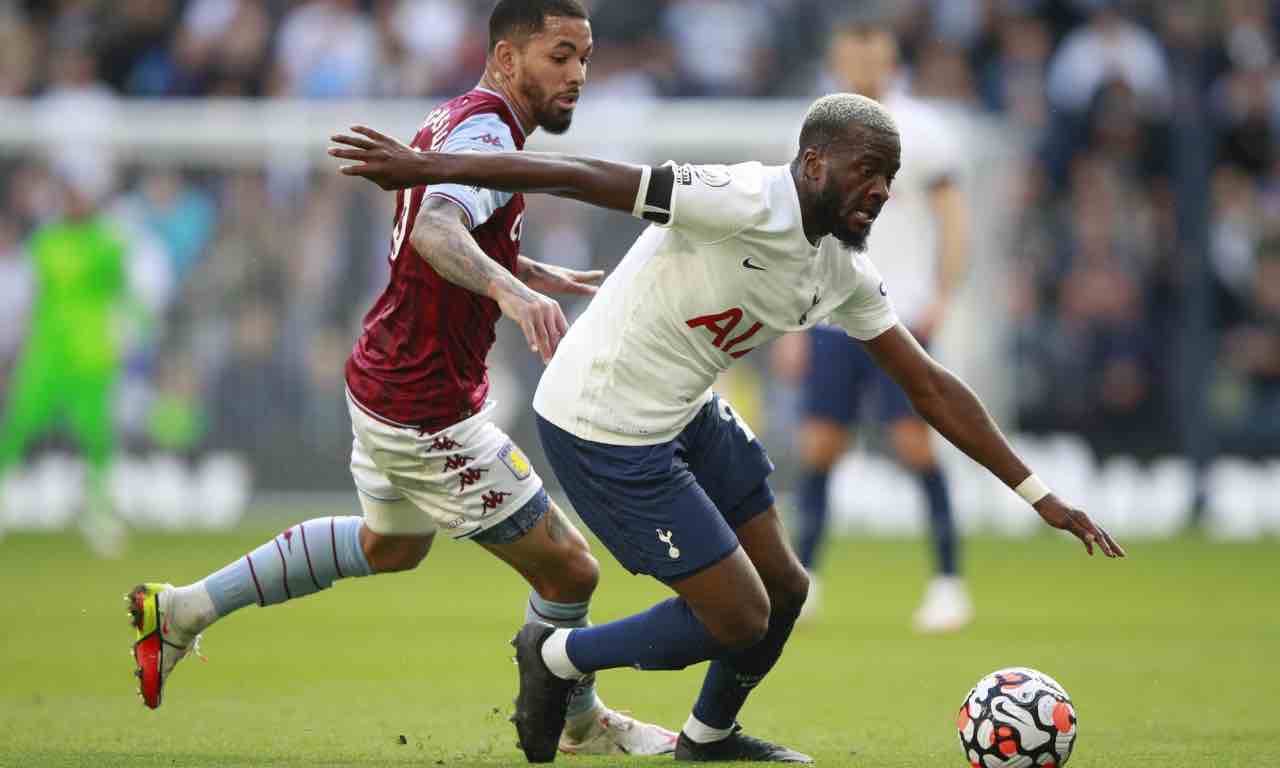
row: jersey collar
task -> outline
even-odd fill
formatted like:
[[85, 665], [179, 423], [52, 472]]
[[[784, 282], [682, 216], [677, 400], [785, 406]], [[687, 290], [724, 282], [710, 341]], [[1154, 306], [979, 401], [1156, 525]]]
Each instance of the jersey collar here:
[[522, 135], [522, 140], [528, 137], [519, 118], [519, 114], [507, 98], [500, 92], [478, 85], [475, 89], [498, 97], [505, 105], [509, 111], [518, 130], [520, 130]]

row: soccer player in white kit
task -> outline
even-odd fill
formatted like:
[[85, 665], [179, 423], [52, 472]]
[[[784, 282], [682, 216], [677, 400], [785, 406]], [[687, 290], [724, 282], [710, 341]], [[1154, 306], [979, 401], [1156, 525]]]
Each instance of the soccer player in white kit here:
[[654, 575], [678, 595], [641, 613], [599, 626], [568, 630], [528, 622], [514, 638], [521, 681], [514, 719], [521, 742], [546, 740], [558, 733], [573, 682], [595, 670], [613, 668], [676, 669], [711, 660], [703, 687], [674, 751], [679, 761], [812, 762], [802, 753], [744, 734], [736, 718], [747, 697], [776, 663], [807, 595], [808, 576], [789, 545], [766, 478], [773, 467], [756, 437], [711, 386], [719, 373], [766, 342], [827, 320], [858, 339], [900, 385], [932, 426], [1026, 499], [1048, 524], [1077, 535], [1091, 555], [1096, 544], [1107, 557], [1123, 556], [1123, 550], [1083, 512], [1059, 500], [1017, 457], [972, 391], [926, 353], [897, 319], [879, 274], [862, 252], [900, 164], [899, 134], [892, 118], [876, 101], [848, 93], [818, 99], [806, 116], [797, 157], [789, 166], [637, 166], [569, 156], [533, 153], [473, 155], [419, 152], [367, 128], [355, 128], [359, 136], [336, 136], [332, 156], [357, 161], [342, 172], [367, 178], [387, 189], [434, 183], [476, 184], [493, 189], [554, 194], [625, 212], [651, 222], [588, 308], [561, 339], [533, 401], [548, 458], [578, 514], [629, 571]]
[[[850, 445], [850, 427], [864, 413], [885, 426], [887, 440], [900, 464], [917, 479], [928, 511], [928, 524], [935, 574], [913, 619], [916, 630], [927, 633], [954, 631], [972, 621], [972, 604], [960, 574], [959, 542], [948, 488], [932, 444], [928, 425], [912, 408], [902, 389], [877, 367], [860, 345], [833, 326], [819, 326], [805, 335], [789, 335], [782, 344], [809, 350], [807, 355], [788, 350], [784, 358], [808, 360], [803, 389], [803, 419], [797, 441], [804, 470], [798, 488], [797, 554], [811, 575], [811, 592], [802, 617], [816, 615], [820, 593], [815, 573], [828, 527], [829, 472]], [[894, 306], [900, 320], [927, 349], [966, 270], [969, 240], [969, 210], [959, 183], [963, 158], [942, 115], [929, 105], [910, 97], [898, 86], [898, 46], [891, 29], [872, 19], [855, 19], [835, 30], [829, 52], [829, 70], [842, 86], [882, 102], [896, 119], [906, 152], [894, 188], [894, 202], [878, 219], [867, 248], [892, 291]]]

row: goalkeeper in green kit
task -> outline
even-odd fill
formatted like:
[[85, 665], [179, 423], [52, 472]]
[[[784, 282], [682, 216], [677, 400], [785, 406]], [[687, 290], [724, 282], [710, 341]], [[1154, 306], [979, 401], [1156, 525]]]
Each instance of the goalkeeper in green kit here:
[[125, 245], [97, 210], [88, 187], [72, 178], [66, 185], [66, 202], [63, 215], [35, 231], [28, 245], [36, 285], [27, 338], [11, 378], [0, 426], [0, 479], [20, 464], [31, 441], [62, 426], [82, 451], [90, 469], [82, 527], [91, 547], [101, 555], [115, 555], [123, 542], [123, 526], [112, 514], [106, 491], [106, 476], [114, 450], [113, 398], [120, 365], [119, 316], [125, 294]]

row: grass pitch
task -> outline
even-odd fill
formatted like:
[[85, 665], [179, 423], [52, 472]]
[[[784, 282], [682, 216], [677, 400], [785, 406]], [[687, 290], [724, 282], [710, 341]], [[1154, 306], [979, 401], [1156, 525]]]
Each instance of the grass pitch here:
[[[146, 711], [135, 696], [124, 593], [140, 580], [192, 581], [260, 543], [275, 531], [260, 525], [226, 535], [138, 536], [122, 562], [94, 561], [74, 535], [12, 535], [0, 542], [0, 580], [7, 604], [0, 630], [0, 766], [247, 766], [522, 765], [507, 717], [517, 680], [507, 642], [520, 622], [526, 589], [518, 577], [474, 545], [442, 541], [415, 573], [342, 582], [326, 593], [266, 610], [250, 607], [209, 630], [203, 644], [210, 661], [185, 660], [175, 674], [160, 711]], [[907, 628], [927, 572], [921, 543], [841, 540], [829, 550], [824, 582], [825, 609], [820, 624], [798, 628], [780, 664], [749, 702], [741, 718], [751, 732], [813, 753], [822, 766], [964, 767], [954, 730], [954, 714], [968, 688], [983, 674], [1002, 666], [1031, 665], [1057, 677], [1073, 696], [1082, 719], [1072, 768], [1280, 766], [1280, 569], [1277, 543], [1216, 544], [1189, 537], [1173, 542], [1131, 544], [1129, 561], [1089, 560], [1077, 544], [1048, 535], [1026, 542], [969, 540], [966, 560], [980, 620], [974, 628], [947, 638], [916, 638]], [[702, 667], [675, 673], [612, 671], [600, 675], [601, 692], [609, 704], [679, 728], [697, 691]], [[630, 577], [598, 546], [604, 573], [592, 616], [600, 622], [646, 607], [666, 593], [649, 579]], [[666, 765], [667, 759], [589, 759], [560, 756], [560, 765]]]

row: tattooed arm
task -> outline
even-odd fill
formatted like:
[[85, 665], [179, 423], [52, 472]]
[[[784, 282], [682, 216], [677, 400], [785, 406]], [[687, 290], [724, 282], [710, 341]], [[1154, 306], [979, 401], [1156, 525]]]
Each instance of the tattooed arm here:
[[540, 354], [544, 362], [548, 362], [567, 329], [567, 322], [557, 302], [532, 290], [511, 273], [492, 260], [478, 245], [467, 227], [464, 211], [453, 202], [437, 197], [428, 197], [423, 202], [410, 237], [412, 247], [440, 276], [452, 283], [497, 302], [503, 314], [519, 324], [532, 350]]

